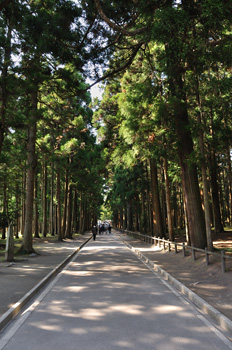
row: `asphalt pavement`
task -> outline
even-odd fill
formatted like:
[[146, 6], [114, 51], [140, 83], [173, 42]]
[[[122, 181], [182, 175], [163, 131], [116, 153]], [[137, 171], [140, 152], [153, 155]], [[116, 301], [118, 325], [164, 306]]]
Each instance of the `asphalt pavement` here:
[[138, 350], [215, 350], [232, 349], [232, 344], [225, 335], [221, 332], [195, 308], [175, 290], [134, 255], [129, 248], [122, 243], [115, 234], [98, 236], [96, 241], [91, 240], [75, 255], [73, 259], [50, 283], [34, 300], [32, 304], [12, 321], [0, 334], [0, 349], [9, 350], [75, 349], [82, 350], [125, 350], [129, 349]]

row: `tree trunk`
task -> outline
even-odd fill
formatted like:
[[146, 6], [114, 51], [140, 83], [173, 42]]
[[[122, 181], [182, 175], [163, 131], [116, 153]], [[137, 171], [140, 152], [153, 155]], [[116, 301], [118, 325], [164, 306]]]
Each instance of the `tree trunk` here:
[[34, 205], [34, 211], [35, 215], [34, 224], [34, 237], [39, 238], [40, 238], [39, 233], [39, 220], [38, 203], [38, 185], [37, 172], [35, 175], [35, 180], [34, 197], [35, 200]]
[[74, 194], [73, 205], [72, 222], [72, 232], [77, 233], [78, 229], [77, 221], [78, 209], [77, 200], [78, 198], [77, 191], [75, 188]]
[[43, 166], [43, 199], [42, 203], [43, 219], [43, 224], [42, 231], [43, 237], [46, 237], [47, 235], [47, 200], [47, 163], [45, 159]]
[[12, 34], [11, 21], [9, 17], [7, 20], [7, 34], [5, 46], [4, 59], [2, 70], [1, 79], [1, 100], [0, 121], [0, 154], [1, 154], [4, 137], [5, 131], [5, 119], [8, 95], [7, 86], [7, 84], [8, 68], [10, 64], [11, 56], [11, 44]]
[[232, 178], [231, 165], [230, 150], [229, 145], [226, 151], [227, 159], [228, 177], [228, 182], [229, 200], [229, 210], [228, 208], [229, 214], [229, 223], [231, 226], [232, 222]]
[[72, 185], [69, 184], [68, 188], [67, 205], [67, 215], [66, 228], [65, 237], [71, 239], [72, 237], [71, 227], [72, 213]]
[[153, 212], [152, 203], [152, 199], [151, 184], [150, 186], [151, 180], [149, 174], [149, 168], [147, 164], [146, 165], [146, 180], [145, 180], [147, 183], [146, 197], [147, 199], [147, 219], [148, 231], [151, 236], [152, 236], [154, 232], [153, 231]]
[[32, 110], [33, 119], [28, 127], [27, 153], [27, 168], [26, 191], [26, 203], [25, 210], [26, 208], [25, 219], [25, 225], [22, 245], [21, 250], [27, 253], [33, 252], [32, 239], [32, 233], [33, 211], [34, 187], [34, 177], [36, 165], [35, 143], [36, 141], [36, 127], [37, 105], [37, 91], [31, 94]]
[[210, 206], [209, 201], [208, 185], [207, 176], [206, 159], [205, 152], [204, 135], [202, 125], [201, 108], [202, 110], [201, 105], [199, 91], [199, 83], [198, 78], [197, 76], [196, 89], [196, 97], [197, 105], [199, 108], [198, 116], [199, 132], [199, 146], [201, 154], [201, 165], [202, 177], [203, 189], [204, 207], [204, 211], [206, 228], [207, 248], [209, 251], [213, 251], [212, 235], [211, 230]]
[[153, 211], [153, 218], [154, 232], [155, 236], [162, 237], [164, 237], [164, 232], [163, 228], [161, 211], [159, 193], [158, 184], [157, 169], [156, 164], [154, 159], [151, 159], [150, 162], [151, 182], [152, 203]]
[[197, 170], [196, 165], [192, 159], [193, 155], [193, 145], [192, 136], [190, 130], [186, 100], [182, 78], [180, 74], [173, 72], [172, 79], [170, 85], [170, 90], [175, 98], [173, 103], [174, 113], [176, 123], [177, 141], [178, 152], [179, 156], [182, 174], [184, 193], [188, 223], [189, 234], [192, 245], [199, 248], [205, 248], [207, 244], [206, 238], [205, 223], [200, 195]]
[[[6, 176], [4, 176], [3, 191], [3, 212], [5, 216], [6, 219], [8, 217], [7, 213], [8, 215], [8, 210], [7, 206], [8, 208], [7, 199], [7, 189]], [[6, 240], [6, 230], [8, 225], [6, 226], [4, 226], [2, 232], [2, 239]]]
[[168, 230], [169, 235], [169, 239], [172, 241], [174, 241], [174, 240], [173, 221], [171, 211], [171, 195], [169, 178], [168, 173], [168, 162], [166, 156], [164, 159], [164, 170], [165, 188], [166, 202], [167, 212]]
[[21, 206], [22, 210], [21, 211], [21, 233], [23, 236], [25, 224], [25, 201], [26, 185], [26, 174], [25, 169], [23, 169], [22, 180], [22, 189]]
[[211, 153], [212, 155], [211, 162], [211, 166], [210, 170], [211, 178], [212, 197], [213, 203], [214, 223], [214, 229], [216, 234], [217, 234], [224, 231], [223, 224], [222, 226], [221, 213], [219, 196], [219, 192], [217, 180], [217, 165], [216, 158], [214, 150], [213, 149]]
[[140, 232], [143, 234], [147, 233], [146, 232], [146, 218], [145, 201], [145, 195], [142, 191], [141, 196], [141, 209], [140, 226]]
[[56, 190], [57, 208], [57, 229], [58, 241], [62, 241], [63, 239], [61, 223], [61, 193], [60, 176], [60, 172], [58, 168], [57, 171], [57, 179]]
[[63, 237], [65, 237], [66, 227], [67, 210], [67, 204], [68, 188], [69, 181], [68, 176], [68, 171], [66, 168], [65, 179], [64, 201], [63, 212], [62, 229], [62, 233]]
[[16, 181], [16, 217], [15, 222], [16, 220], [15, 234], [15, 238], [18, 239], [19, 237], [19, 187], [18, 178]]
[[133, 226], [132, 219], [133, 215], [132, 217], [132, 204], [131, 202], [127, 204], [127, 229], [130, 231], [132, 231]]
[[50, 232], [53, 237], [55, 233], [54, 226], [54, 205], [53, 201], [54, 191], [54, 176], [53, 161], [51, 164], [51, 191], [50, 208]]

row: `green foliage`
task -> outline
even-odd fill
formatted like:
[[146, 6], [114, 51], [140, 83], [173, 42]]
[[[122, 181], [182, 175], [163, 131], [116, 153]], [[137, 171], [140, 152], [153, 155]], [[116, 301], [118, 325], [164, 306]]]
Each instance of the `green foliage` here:
[[[22, 199], [21, 186], [25, 169], [27, 133], [27, 127], [34, 121], [37, 125], [37, 137], [36, 146], [38, 179], [42, 183], [41, 165], [46, 159], [50, 182], [52, 169], [60, 170], [62, 189], [66, 170], [71, 184], [80, 197], [85, 197], [85, 205], [91, 211], [99, 214], [103, 199], [107, 197], [103, 211], [108, 217], [116, 210], [125, 209], [127, 204], [133, 201], [137, 203], [140, 210], [141, 200], [150, 189], [150, 179], [147, 173], [149, 161], [154, 158], [161, 170], [163, 157], [168, 158], [171, 186], [181, 186], [179, 150], [186, 147], [178, 137], [176, 115], [179, 110], [186, 108], [189, 119], [182, 129], [193, 138], [194, 150], [186, 156], [186, 162], [197, 165], [199, 171], [202, 158], [198, 144], [199, 131], [203, 130], [206, 153], [205, 157], [209, 164], [212, 149], [216, 151], [218, 159], [222, 159], [232, 142], [231, 133], [231, 64], [232, 60], [231, 39], [231, 2], [221, 0], [185, 1], [180, 2], [166, 1], [109, 1], [101, 2], [104, 12], [115, 25], [124, 27], [119, 33], [104, 23], [97, 12], [93, 1], [38, 1], [28, 2], [13, 2], [0, 14], [0, 56], [2, 103], [0, 126], [4, 128], [4, 141], [0, 161], [1, 204], [6, 206], [3, 196], [4, 188], [8, 203], [2, 214], [3, 222], [5, 213], [13, 213], [16, 206], [16, 196]], [[97, 78], [102, 70], [107, 76], [102, 102], [90, 108], [90, 95], [87, 91], [86, 77]], [[38, 109], [32, 116], [30, 94], [38, 90]], [[37, 202], [41, 214], [41, 194], [38, 194]], [[9, 34], [12, 27], [13, 41]], [[163, 181], [160, 174], [160, 187]], [[114, 69], [116, 74], [110, 75]], [[93, 128], [97, 129], [97, 137]]]

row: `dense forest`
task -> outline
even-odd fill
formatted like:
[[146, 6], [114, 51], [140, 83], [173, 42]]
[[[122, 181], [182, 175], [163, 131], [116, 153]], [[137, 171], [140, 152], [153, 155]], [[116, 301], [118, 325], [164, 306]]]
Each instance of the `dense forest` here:
[[[212, 234], [216, 235], [232, 224], [232, 175], [231, 171], [232, 119], [231, 101], [232, 81], [232, 30], [231, 23], [232, 3], [225, 0], [149, 0], [135, 1], [66, 0], [53, 1], [31, 0], [23, 1], [5, 0], [0, 3], [0, 63], [1, 67], [0, 88], [1, 107], [0, 112], [0, 223], [3, 240], [9, 223], [13, 222], [15, 236], [23, 235], [22, 252], [33, 252], [33, 237], [50, 234], [57, 235], [58, 239], [71, 238], [74, 232], [84, 233], [104, 212], [115, 227], [168, 238], [174, 240], [176, 230], [184, 230], [189, 244], [212, 251]], [[101, 83], [102, 99], [91, 99], [90, 87]]]

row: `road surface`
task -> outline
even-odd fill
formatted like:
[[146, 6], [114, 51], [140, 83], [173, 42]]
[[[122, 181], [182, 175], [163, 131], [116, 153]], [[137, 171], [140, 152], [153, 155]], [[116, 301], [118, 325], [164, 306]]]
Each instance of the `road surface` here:
[[232, 343], [203, 316], [171, 287], [152, 271], [145, 266], [115, 235], [97, 235], [96, 241], [91, 240], [65, 269], [41, 292], [30, 306], [4, 329], [0, 335], [0, 349], [9, 350], [91, 350], [215, 350], [225, 350], [232, 349]]

